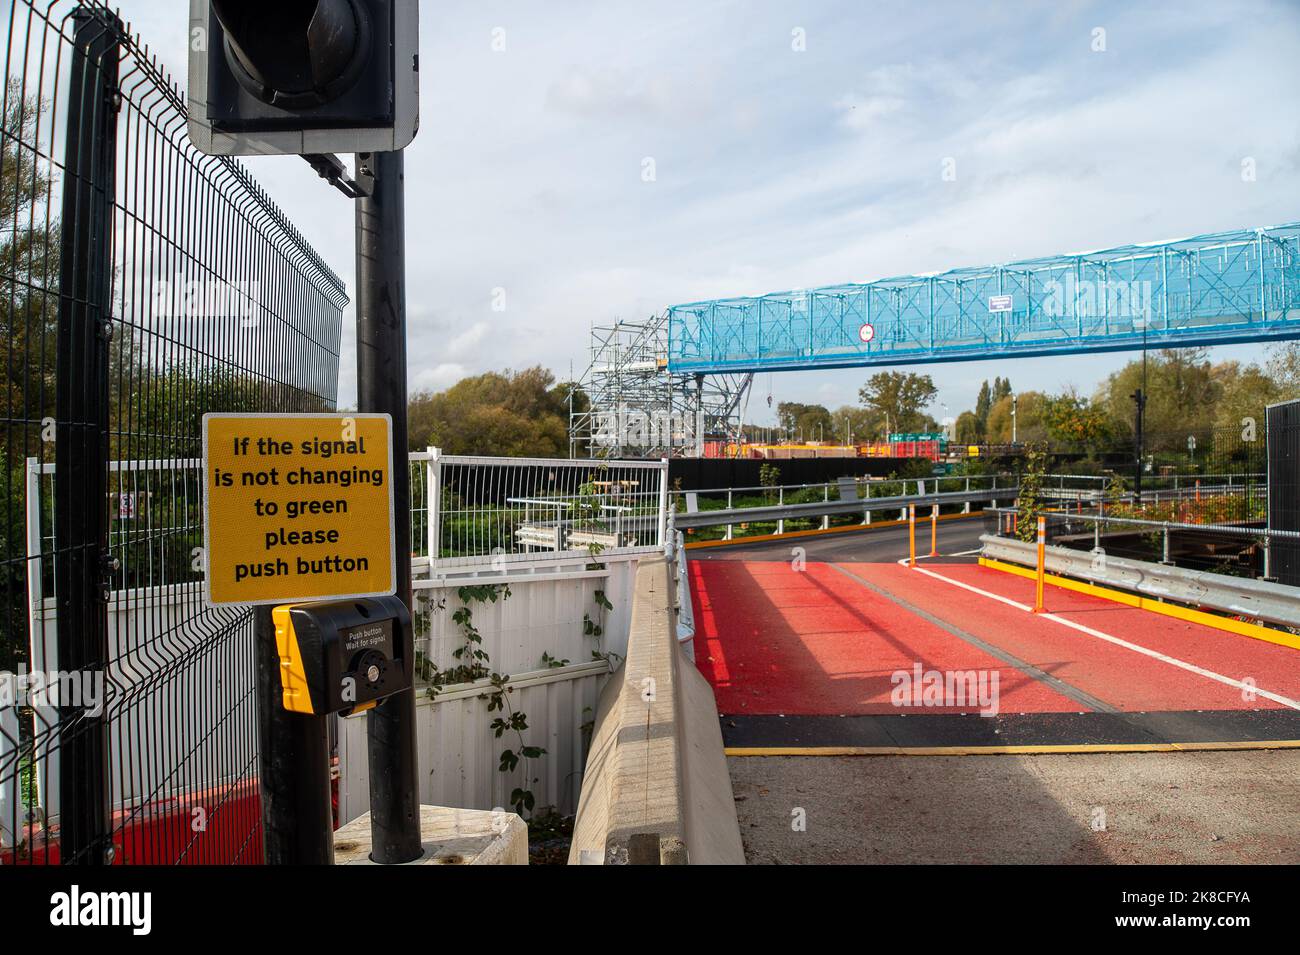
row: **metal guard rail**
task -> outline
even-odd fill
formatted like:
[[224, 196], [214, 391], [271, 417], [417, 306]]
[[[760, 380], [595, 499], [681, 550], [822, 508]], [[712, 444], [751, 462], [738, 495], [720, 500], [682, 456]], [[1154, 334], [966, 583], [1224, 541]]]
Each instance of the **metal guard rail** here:
[[[1212, 532], [1216, 534], [1261, 539], [1300, 539], [1300, 532], [1266, 527], [1253, 528], [1230, 524], [1163, 521], [1113, 516], [1103, 513], [1065, 513], [1060, 515], [1048, 513], [1049, 521], [1058, 517], [1064, 523], [1075, 521], [1089, 522], [1109, 530], [1113, 524], [1117, 530], [1129, 525], [1150, 530], [1154, 532], [1175, 530], [1197, 532]], [[1019, 514], [1016, 509], [1001, 508], [988, 509], [999, 515]]]
[[[1053, 546], [1045, 547], [1046, 572], [1134, 592], [1265, 621], [1285, 627], [1300, 627], [1300, 589], [1266, 581], [1235, 577]], [[987, 534], [981, 537], [985, 557], [1030, 567], [1037, 567], [1036, 544]]]
[[911, 504], [923, 504], [936, 505], [993, 502], [1001, 500], [1014, 500], [1018, 494], [1016, 486], [993, 490], [868, 498], [848, 501], [836, 500], [679, 513], [674, 515], [675, 525], [681, 529], [707, 527], [754, 522], [789, 520], [830, 515], [853, 514], [904, 508]]
[[683, 532], [675, 528], [673, 513], [669, 513], [667, 520], [664, 553], [669, 569], [670, 582], [675, 589], [673, 604], [677, 641], [693, 659], [693, 640], [695, 633], [695, 626], [688, 572], [688, 563]]

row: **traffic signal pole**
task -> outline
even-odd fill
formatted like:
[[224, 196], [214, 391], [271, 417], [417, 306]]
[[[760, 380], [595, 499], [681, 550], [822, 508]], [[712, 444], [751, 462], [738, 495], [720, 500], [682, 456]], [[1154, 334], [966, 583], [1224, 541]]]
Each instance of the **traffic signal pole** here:
[[[395, 510], [394, 535], [398, 595], [412, 612], [409, 469], [406, 465], [407, 405], [404, 195], [404, 152], [357, 153], [357, 180], [362, 192], [356, 200], [356, 302], [358, 411], [391, 414], [394, 443], [392, 481]], [[366, 714], [367, 724], [372, 847], [371, 860], [382, 865], [413, 861], [422, 855], [418, 798], [414, 688], [386, 698]], [[413, 660], [413, 647], [402, 647], [403, 659]]]
[[1147, 395], [1145, 389], [1139, 387], [1130, 397], [1135, 403], [1135, 448], [1134, 471], [1134, 502], [1139, 505], [1142, 503], [1145, 431], [1145, 410], [1147, 402]]
[[333, 845], [333, 815], [330, 793], [330, 769], [329, 716], [289, 712], [283, 706], [282, 668], [270, 606], [254, 608], [254, 632], [259, 751], [259, 778], [262, 807], [264, 861], [270, 865], [332, 865], [334, 861]]

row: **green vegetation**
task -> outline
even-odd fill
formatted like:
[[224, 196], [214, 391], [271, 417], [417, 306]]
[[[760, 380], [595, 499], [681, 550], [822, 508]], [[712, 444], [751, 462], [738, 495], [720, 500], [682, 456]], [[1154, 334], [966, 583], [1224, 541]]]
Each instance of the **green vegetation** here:
[[[21, 144], [35, 142], [38, 120], [48, 105], [23, 95], [21, 78], [8, 77], [0, 125], [0, 257], [0, 347], [5, 348], [3, 397], [7, 426], [0, 438], [5, 464], [0, 474], [0, 521], [6, 529], [0, 533], [0, 587], [8, 603], [0, 611], [9, 621], [26, 621], [25, 506], [26, 489], [25, 460], [29, 455], [45, 461], [53, 459], [52, 435], [44, 422], [53, 420], [55, 400], [55, 355], [59, 267], [59, 232], [57, 220], [47, 212], [50, 183], [48, 164], [34, 151]], [[0, 633], [0, 670], [13, 669], [26, 653], [26, 626], [15, 626]]]
[[1023, 460], [1019, 478], [1019, 492], [1020, 518], [1016, 526], [1016, 535], [1021, 541], [1032, 542], [1037, 541], [1037, 522], [1039, 517], [1045, 515], [1048, 509], [1048, 503], [1044, 496], [1044, 482], [1047, 464], [1047, 456], [1042, 448], [1035, 446], [1029, 448]]
[[914, 432], [936, 430], [937, 422], [921, 410], [932, 403], [938, 392], [930, 376], [889, 371], [873, 374], [859, 392], [859, 400], [864, 407], [885, 419], [887, 432]]
[[[570, 384], [556, 383], [554, 375], [540, 366], [519, 371], [491, 372], [463, 379], [444, 391], [414, 393], [408, 401], [408, 437], [410, 450], [421, 450], [429, 446], [439, 447], [446, 453], [509, 456], [569, 457], [568, 433]], [[587, 409], [587, 397], [579, 388], [572, 393], [575, 411]]]

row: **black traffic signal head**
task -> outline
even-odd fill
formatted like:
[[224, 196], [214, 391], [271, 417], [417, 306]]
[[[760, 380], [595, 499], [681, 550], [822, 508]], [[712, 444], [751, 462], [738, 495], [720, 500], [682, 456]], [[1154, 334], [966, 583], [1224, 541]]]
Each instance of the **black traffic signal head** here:
[[263, 102], [288, 110], [320, 107], [336, 100], [354, 88], [371, 55], [371, 18], [365, 7], [350, 0], [282, 0], [270, 6], [245, 0], [211, 0], [211, 6], [224, 32], [224, 66], [230, 70], [240, 85]]
[[191, 0], [190, 136], [202, 151], [222, 155], [382, 151], [402, 148], [413, 138], [418, 121], [418, 0]]

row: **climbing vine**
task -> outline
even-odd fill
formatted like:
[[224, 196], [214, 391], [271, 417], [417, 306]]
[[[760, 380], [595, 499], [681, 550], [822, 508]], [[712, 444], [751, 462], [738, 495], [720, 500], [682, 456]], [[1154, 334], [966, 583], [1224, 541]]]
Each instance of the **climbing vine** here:
[[[499, 753], [499, 772], [513, 772], [525, 760], [536, 759], [546, 754], [545, 748], [527, 743], [523, 734], [528, 728], [527, 715], [513, 706], [510, 675], [491, 670], [490, 656], [483, 646], [483, 638], [474, 621], [474, 605], [507, 600], [512, 595], [508, 584], [481, 584], [458, 587], [457, 594], [461, 605], [452, 613], [452, 620], [461, 631], [462, 642], [452, 653], [455, 665], [441, 670], [431, 661], [423, 660], [423, 674], [429, 683], [426, 693], [431, 699], [448, 686], [488, 680], [488, 689], [478, 697], [486, 700], [488, 713], [497, 713], [490, 725], [495, 738], [500, 739], [508, 733], [513, 734], [514, 742]], [[512, 789], [510, 802], [515, 811], [522, 816], [531, 813], [535, 805], [535, 796], [528, 784]], [[558, 662], [544, 654], [544, 666], [562, 666], [568, 661]], [[527, 763], [525, 763], [526, 783], [536, 782], [527, 778]]]
[[599, 648], [604, 633], [605, 613], [613, 610], [613, 606], [602, 589], [597, 589], [594, 593], [595, 610], [596, 618], [589, 613], [584, 614], [583, 625], [584, 636], [596, 640], [596, 646], [592, 651], [592, 660], [603, 660], [608, 664], [611, 671], [616, 668], [620, 656], [610, 651], [604, 651]]
[[[490, 726], [495, 739], [507, 738], [510, 744], [499, 752], [498, 771], [505, 773], [514, 772], [523, 762], [526, 784], [513, 788], [509, 802], [516, 813], [526, 817], [534, 811], [537, 799], [530, 785], [538, 780], [528, 777], [528, 760], [537, 759], [547, 754], [546, 748], [528, 744], [524, 734], [529, 728], [527, 714], [514, 706], [509, 674], [495, 672], [474, 617], [474, 607], [508, 599], [512, 595], [508, 584], [487, 584], [459, 586], [457, 593], [460, 605], [452, 614], [452, 621], [460, 630], [461, 642], [452, 653], [454, 665], [442, 670], [428, 658], [420, 658], [419, 665], [421, 676], [428, 681], [427, 694], [432, 699], [446, 687], [486, 680], [488, 685], [478, 698], [486, 700], [488, 713], [494, 714]], [[592, 561], [586, 567], [590, 570], [604, 569], [598, 558], [605, 545], [594, 535], [605, 526], [599, 518], [599, 501], [594, 476], [580, 488], [575, 510], [575, 525], [592, 535], [586, 546]], [[593, 596], [595, 607], [583, 616], [582, 635], [595, 641], [592, 660], [603, 660], [612, 671], [621, 658], [617, 654], [600, 649], [607, 615], [614, 608], [603, 589], [596, 589]], [[542, 654], [541, 667], [550, 669], [568, 666], [570, 662], [547, 653]], [[445, 600], [433, 606], [434, 611], [446, 609]]]

